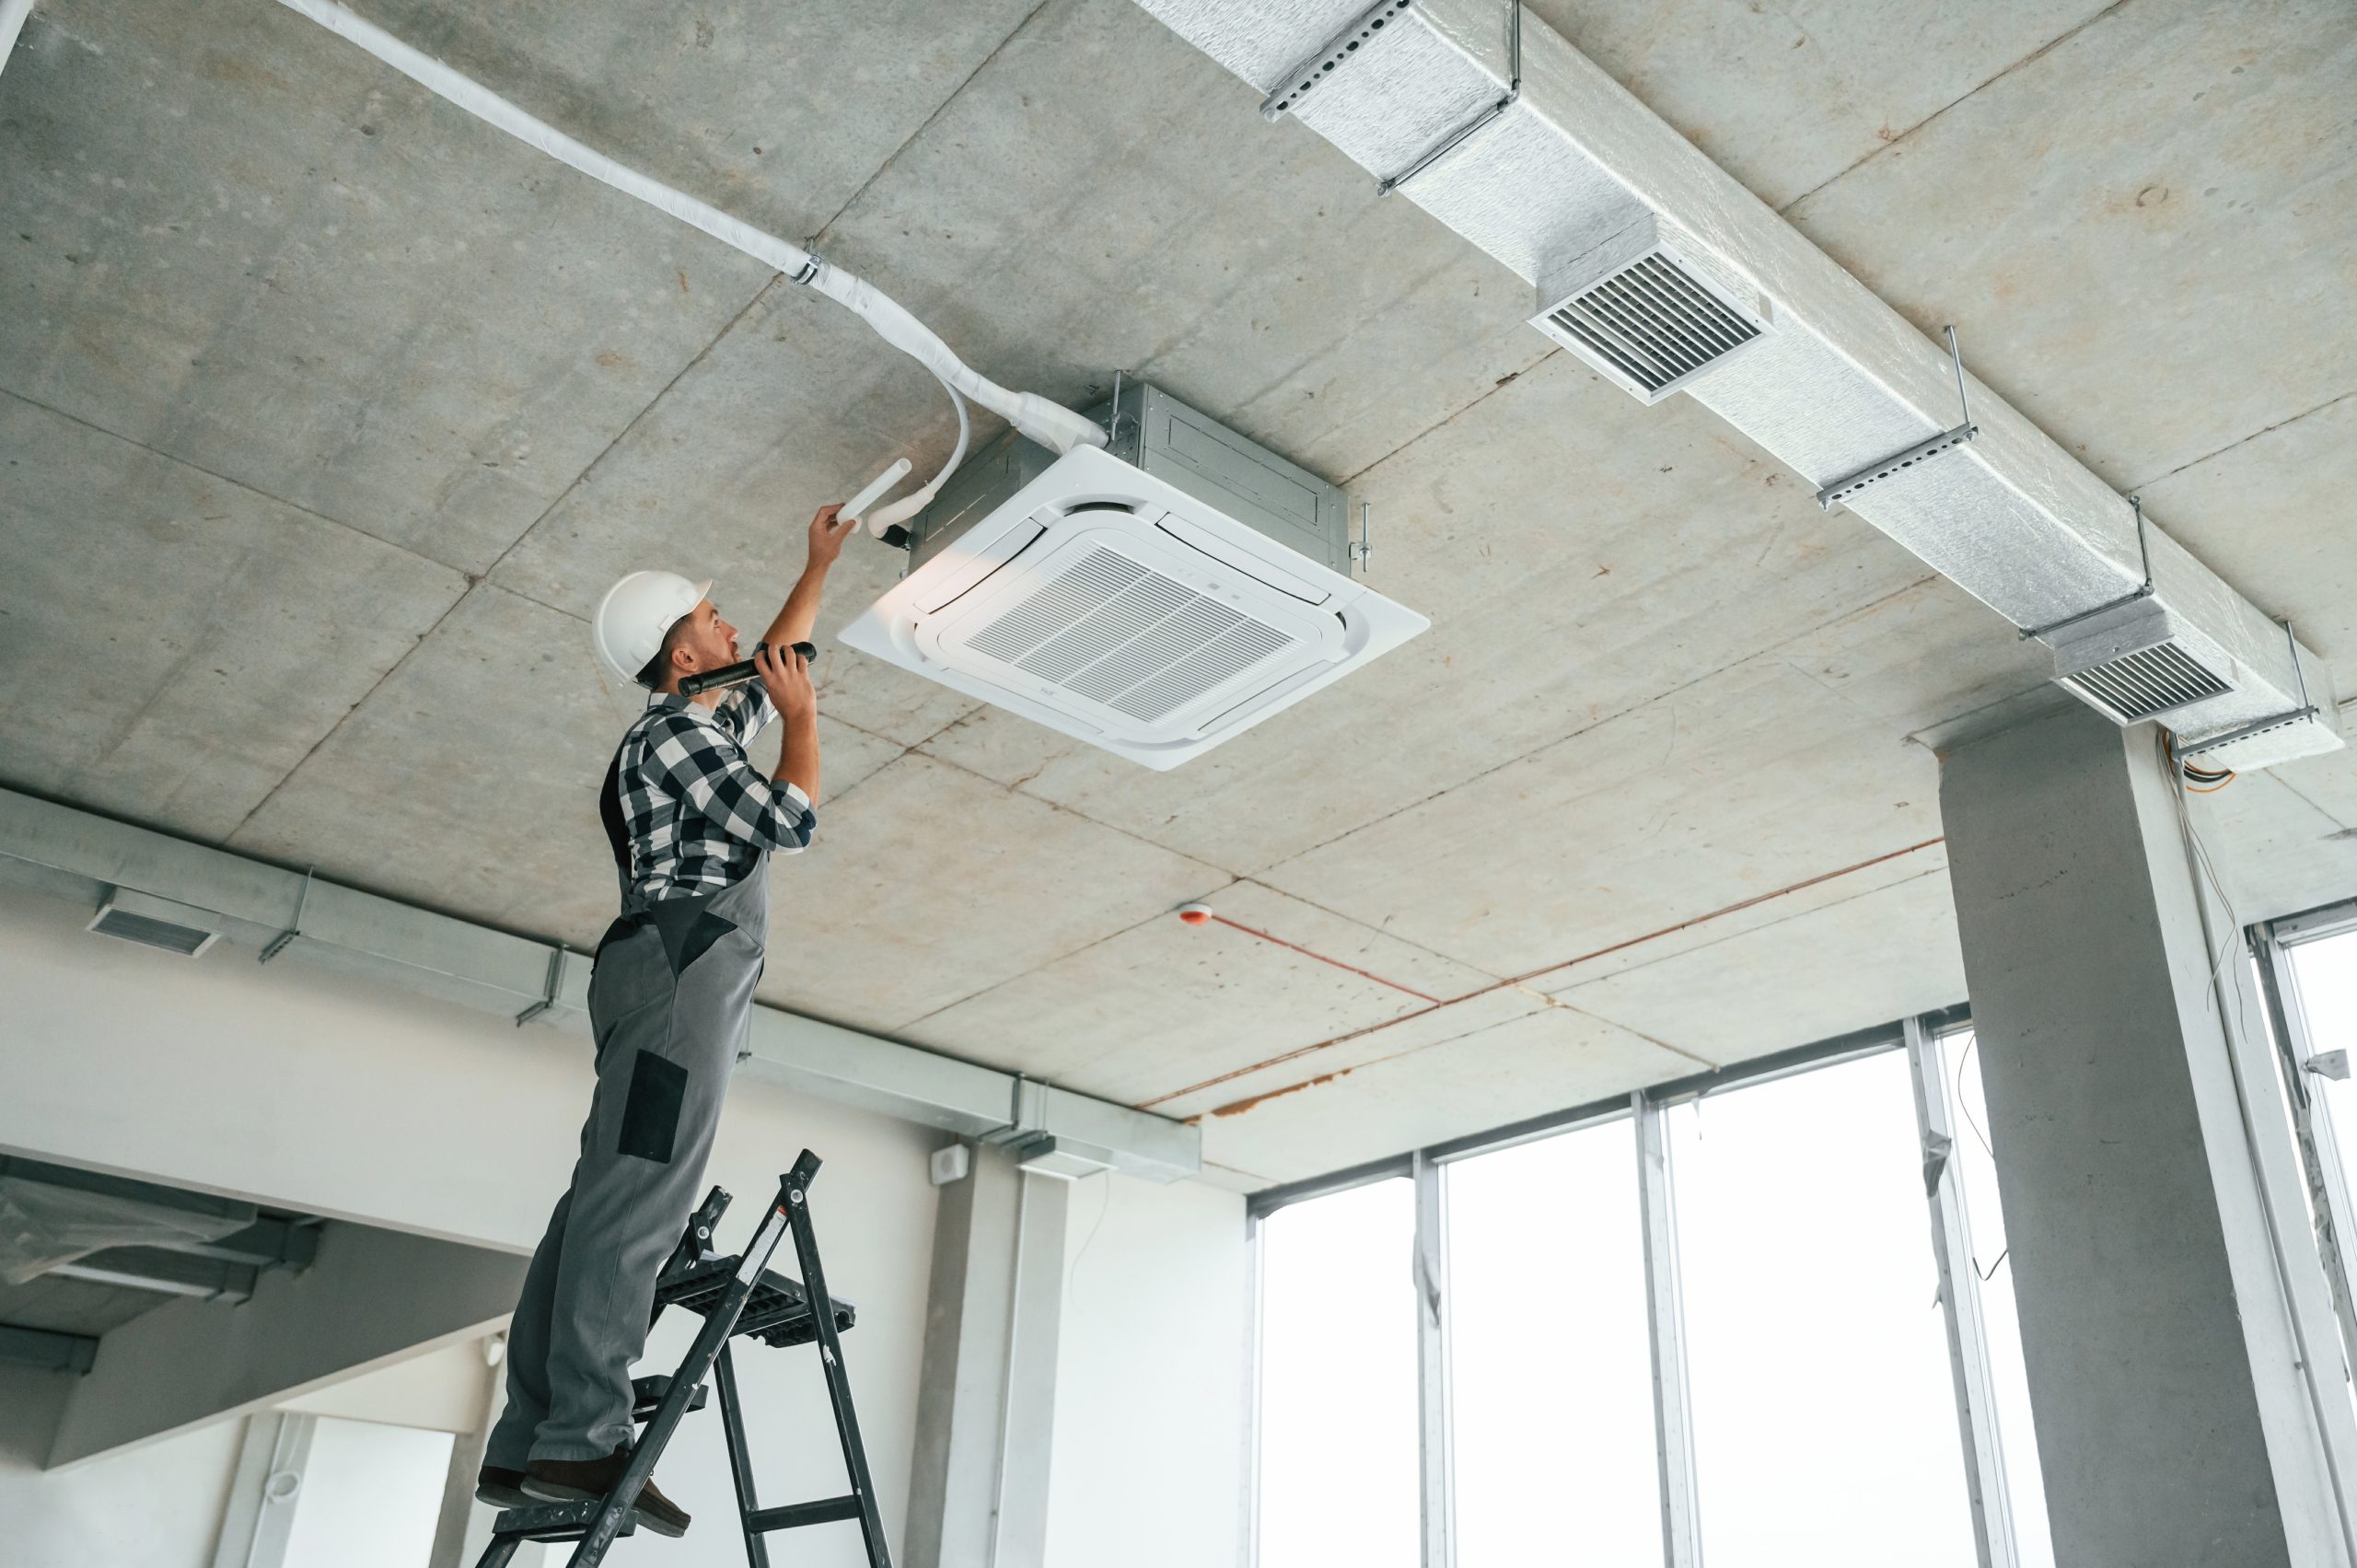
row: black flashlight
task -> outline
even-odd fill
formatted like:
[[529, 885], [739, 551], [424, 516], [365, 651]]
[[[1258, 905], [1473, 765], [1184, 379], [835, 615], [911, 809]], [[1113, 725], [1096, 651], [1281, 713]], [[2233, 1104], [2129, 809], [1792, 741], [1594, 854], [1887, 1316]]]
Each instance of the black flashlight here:
[[[748, 660], [683, 678], [679, 686], [680, 695], [692, 696], [709, 691], [736, 685], [757, 679], [759, 673], [754, 661]], [[796, 642], [790, 646], [807, 662], [815, 660], [817, 650], [813, 643]], [[769, 646], [765, 642], [756, 645], [756, 654]]]

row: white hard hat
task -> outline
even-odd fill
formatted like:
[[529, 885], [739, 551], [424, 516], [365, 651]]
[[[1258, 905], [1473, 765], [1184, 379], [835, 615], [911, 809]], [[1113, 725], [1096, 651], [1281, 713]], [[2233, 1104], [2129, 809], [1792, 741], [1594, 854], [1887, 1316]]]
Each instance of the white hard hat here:
[[622, 680], [635, 681], [640, 671], [657, 655], [670, 628], [704, 600], [713, 583], [709, 578], [699, 585], [673, 572], [640, 571], [625, 575], [606, 594], [593, 617], [592, 633], [596, 652], [606, 668]]

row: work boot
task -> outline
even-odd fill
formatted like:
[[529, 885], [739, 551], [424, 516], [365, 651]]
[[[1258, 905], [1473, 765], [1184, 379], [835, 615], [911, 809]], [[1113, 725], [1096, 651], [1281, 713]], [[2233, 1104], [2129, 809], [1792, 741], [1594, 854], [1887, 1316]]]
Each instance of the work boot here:
[[474, 1495], [477, 1501], [500, 1509], [517, 1509], [532, 1506], [533, 1500], [522, 1490], [526, 1478], [522, 1471], [485, 1464], [480, 1469]]
[[[531, 1460], [528, 1465], [522, 1487], [530, 1497], [556, 1502], [601, 1500], [612, 1491], [631, 1459], [632, 1449], [626, 1445], [602, 1458], [588, 1460]], [[676, 1539], [686, 1534], [691, 1517], [660, 1493], [650, 1477], [642, 1488], [633, 1505], [641, 1524], [656, 1533]]]

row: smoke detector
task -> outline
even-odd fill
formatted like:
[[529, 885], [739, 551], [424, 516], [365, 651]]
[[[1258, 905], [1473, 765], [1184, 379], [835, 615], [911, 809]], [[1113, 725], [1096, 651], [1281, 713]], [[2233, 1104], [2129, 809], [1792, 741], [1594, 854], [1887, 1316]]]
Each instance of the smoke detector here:
[[916, 524], [909, 575], [841, 634], [845, 645], [1160, 772], [1214, 748], [1423, 631], [1430, 622], [1350, 578], [1340, 492], [1151, 389], [1133, 385], [1120, 406], [1111, 448], [1079, 447], [1059, 459], [1012, 433], [970, 463]]
[[1543, 276], [1532, 325], [1586, 361], [1591, 366], [1648, 404], [1657, 402], [1762, 335], [1765, 318], [1745, 292], [1716, 276], [1696, 250], [1650, 215]]
[[86, 929], [184, 957], [199, 957], [219, 938], [222, 918], [215, 912], [120, 887], [112, 890]]

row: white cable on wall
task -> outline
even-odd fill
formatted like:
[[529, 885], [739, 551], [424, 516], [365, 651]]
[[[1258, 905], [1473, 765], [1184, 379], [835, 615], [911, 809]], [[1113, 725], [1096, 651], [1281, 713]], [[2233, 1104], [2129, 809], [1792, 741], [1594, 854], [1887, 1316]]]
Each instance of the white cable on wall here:
[[973, 371], [935, 334], [899, 304], [864, 281], [710, 205], [608, 157], [530, 114], [456, 70], [330, 0], [280, 0], [284, 5], [344, 38], [435, 94], [576, 170], [670, 215], [774, 269], [792, 282], [832, 299], [862, 317], [885, 342], [919, 361], [943, 385], [958, 412], [960, 433], [950, 459], [922, 490], [871, 513], [865, 521], [877, 534], [921, 510], [963, 459], [970, 432], [967, 399], [999, 413], [1026, 436], [1062, 455], [1081, 445], [1105, 446], [1106, 433], [1092, 421], [1035, 394], [1012, 392]]

